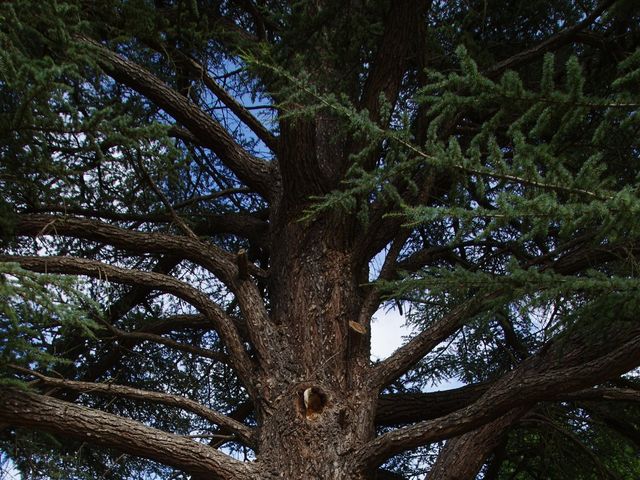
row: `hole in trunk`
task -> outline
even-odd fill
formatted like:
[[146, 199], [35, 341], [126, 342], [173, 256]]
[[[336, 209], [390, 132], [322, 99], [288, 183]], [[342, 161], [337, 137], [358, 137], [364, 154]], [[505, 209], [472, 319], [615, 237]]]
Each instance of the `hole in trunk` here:
[[327, 403], [327, 395], [323, 390], [316, 386], [309, 387], [300, 389], [297, 398], [297, 410], [301, 415], [310, 420], [316, 419], [323, 411]]

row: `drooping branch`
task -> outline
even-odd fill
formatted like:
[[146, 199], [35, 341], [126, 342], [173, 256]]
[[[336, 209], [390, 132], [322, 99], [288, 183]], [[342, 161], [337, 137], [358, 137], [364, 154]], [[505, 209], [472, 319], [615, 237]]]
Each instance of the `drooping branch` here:
[[436, 441], [457, 436], [480, 427], [497, 418], [505, 412], [515, 408], [529, 406], [539, 401], [554, 399], [559, 395], [574, 392], [589, 386], [601, 383], [637, 367], [640, 362], [640, 327], [614, 324], [600, 333], [601, 337], [590, 342], [578, 334], [546, 349], [541, 353], [526, 360], [513, 370], [494, 383], [492, 387], [475, 402], [469, 406], [438, 419], [425, 421], [384, 434], [363, 447], [357, 455], [365, 468], [374, 467], [393, 455], [405, 450]]
[[421, 249], [414, 252], [410, 255], [399, 262], [396, 266], [397, 271], [414, 272], [427, 265], [439, 260], [448, 259], [455, 263], [458, 263], [458, 258], [453, 254], [454, 249], [466, 246], [468, 243], [456, 244], [430, 247]]
[[548, 259], [540, 261], [534, 260], [530, 263], [540, 265], [540, 271], [544, 271], [551, 270], [557, 273], [567, 275], [584, 269], [591, 268], [621, 259], [627, 260], [640, 255], [640, 244], [637, 242], [627, 242], [625, 243], [596, 246], [591, 246], [587, 245], [562, 255], [556, 254], [557, 260]]
[[203, 293], [187, 284], [180, 281], [170, 276], [157, 273], [122, 268], [109, 265], [98, 261], [71, 257], [37, 257], [0, 255], [0, 262], [16, 262], [23, 268], [37, 272], [83, 275], [103, 280], [132, 285], [139, 285], [171, 294], [191, 304], [212, 321], [220, 337], [229, 350], [231, 363], [249, 391], [253, 392], [254, 376], [254, 368], [232, 319]]
[[[377, 366], [376, 380], [380, 386], [387, 385], [406, 371], [440, 342], [450, 335], [470, 317], [480, 312], [486, 303], [496, 298], [497, 292], [480, 299], [474, 299], [450, 312], [398, 350], [393, 355]], [[543, 267], [539, 271], [551, 270], [562, 275], [570, 275], [589, 267], [594, 267], [619, 258], [638, 254], [638, 245], [614, 245], [605, 247], [592, 247], [576, 250], [563, 256], [556, 261], [540, 262], [533, 260], [524, 266], [530, 268], [541, 263]], [[450, 250], [456, 246], [448, 246], [420, 250], [388, 269], [387, 273], [400, 270], [407, 271], [413, 271], [434, 260], [451, 256], [455, 260]], [[522, 357], [526, 356], [526, 352], [521, 345], [516, 347]]]
[[172, 466], [194, 475], [206, 475], [213, 480], [238, 480], [254, 478], [251, 465], [236, 460], [210, 447], [181, 436], [168, 433], [144, 425], [136, 421], [38, 394], [6, 388], [0, 394], [0, 423], [16, 427], [26, 427], [74, 438], [101, 446], [115, 448], [133, 455], [154, 460], [166, 465]]
[[194, 224], [193, 230], [199, 235], [209, 236], [222, 233], [229, 233], [244, 237], [251, 241], [254, 246], [267, 247], [268, 230], [269, 226], [265, 219], [268, 214], [267, 210], [259, 216], [237, 213], [239, 214], [208, 215], [201, 218]]
[[112, 51], [103, 45], [87, 37], [78, 38], [92, 48], [102, 68], [116, 80], [144, 95], [158, 106], [166, 111], [198, 138], [201, 144], [211, 149], [238, 177], [244, 183], [266, 198], [272, 197], [274, 185], [273, 165], [246, 152], [218, 122], [178, 92], [174, 90], [143, 67]]
[[[189, 237], [132, 231], [94, 220], [79, 218], [29, 214], [21, 216], [16, 229], [18, 234], [38, 235], [48, 233], [60, 234], [102, 242], [134, 252], [147, 253], [161, 253], [188, 259], [208, 269], [227, 285], [237, 297], [243, 315], [249, 328], [248, 333], [266, 369], [276, 361], [266, 340], [275, 338], [276, 334], [270, 321], [260, 294], [252, 279], [246, 276], [241, 279], [239, 266], [234, 255], [208, 243]], [[265, 277], [266, 273], [247, 260], [245, 265], [247, 272], [260, 277]]]

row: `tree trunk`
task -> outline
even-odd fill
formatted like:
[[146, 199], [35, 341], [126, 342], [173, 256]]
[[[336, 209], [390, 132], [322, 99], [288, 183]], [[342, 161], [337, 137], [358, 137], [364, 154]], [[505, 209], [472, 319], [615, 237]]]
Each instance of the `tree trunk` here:
[[[185, 185], [167, 193], [157, 186], [164, 183], [163, 162], [145, 171], [147, 148], [130, 159], [136, 202], [128, 192], [108, 194], [89, 192], [74, 207], [64, 193], [77, 185], [46, 187], [48, 194], [32, 199], [31, 187], [13, 198], [20, 216], [15, 227], [17, 237], [60, 236], [91, 243], [54, 242], [51, 256], [0, 255], [0, 262], [16, 262], [29, 271], [78, 275], [133, 287], [108, 308], [107, 329], [98, 348], [78, 335], [52, 344], [52, 351], [66, 351], [71, 367], [58, 379], [33, 370], [31, 359], [12, 367], [25, 379], [38, 378], [33, 391], [0, 388], [0, 425], [44, 431], [163, 463], [199, 480], [341, 479], [402, 480], [402, 476], [375, 470], [395, 456], [447, 440], [429, 474], [429, 480], [472, 480], [491, 457], [490, 477], [500, 467], [500, 449], [513, 425], [539, 402], [579, 399], [581, 390], [618, 376], [640, 365], [640, 328], [626, 311], [617, 323], [562, 327], [562, 335], [527, 342], [531, 327], [518, 330], [505, 318], [492, 318], [500, 301], [508, 312], [531, 287], [513, 288], [507, 263], [513, 260], [548, 290], [544, 274], [576, 276], [576, 289], [589, 285], [590, 275], [578, 281], [583, 271], [637, 253], [636, 244], [597, 242], [556, 232], [534, 247], [518, 243], [535, 230], [514, 221], [503, 239], [500, 225], [457, 228], [447, 217], [466, 219], [474, 204], [491, 219], [520, 215], [518, 208], [499, 204], [501, 192], [520, 192], [535, 207], [539, 192], [570, 194], [566, 208], [574, 208], [582, 200], [621, 200], [581, 188], [591, 171], [574, 188], [557, 185], [557, 172], [532, 162], [533, 181], [514, 160], [521, 147], [505, 128], [521, 107], [503, 111], [486, 104], [476, 112], [468, 96], [489, 86], [474, 70], [491, 76], [528, 63], [563, 44], [594, 22], [614, 0], [606, 0], [577, 24], [555, 33], [555, 22], [530, 38], [522, 37], [524, 49], [490, 66], [484, 58], [476, 67], [463, 60], [463, 73], [480, 89], [433, 83], [430, 74], [455, 70], [450, 34], [434, 35], [460, 10], [435, 1], [341, 2], [313, 1], [275, 8], [272, 18], [268, 2], [201, 2], [209, 42], [201, 53], [192, 42], [162, 41], [167, 35], [116, 35], [119, 29], [85, 29], [101, 35], [91, 40], [83, 29], [69, 35], [95, 62], [119, 88], [131, 89], [155, 107], [138, 119], [145, 124], [159, 112], [173, 118], [168, 131], [185, 142], [188, 159], [205, 166], [184, 171]], [[505, 277], [505, 282], [480, 293], [463, 276], [459, 286], [443, 277], [443, 294], [454, 289], [450, 308], [436, 296], [438, 304], [424, 319], [423, 329], [385, 361], [371, 363], [369, 321], [381, 302], [382, 290], [369, 286], [368, 262], [386, 248], [386, 259], [377, 279], [383, 282], [420, 272], [439, 282], [438, 268]], [[142, 367], [128, 384], [112, 384], [114, 367], [123, 355], [137, 354], [142, 341], [220, 362], [246, 390], [247, 413], [227, 416], [212, 409], [204, 387], [144, 391], [137, 386], [147, 373]], [[464, 326], [481, 333], [474, 318], [483, 311], [492, 313], [480, 323], [488, 336], [497, 320], [496, 353], [502, 348], [502, 334], [511, 354], [507, 360], [495, 353], [502, 376], [447, 392], [379, 394], [430, 356]], [[134, 421], [79, 397], [87, 394], [150, 402], [182, 409], [207, 421], [206, 437], [217, 438], [211, 445], [185, 435], [201, 423], [165, 433], [163, 423]], [[247, 106], [241, 86], [231, 82], [228, 91], [214, 79], [239, 51], [257, 59], [238, 79], [272, 101], [279, 128], [265, 128]], [[171, 295], [193, 309], [180, 327], [199, 324], [207, 335], [170, 329], [176, 309], [153, 325], [144, 324], [155, 310], [152, 295]], [[120, 149], [110, 123], [88, 122], [103, 158], [128, 159], [128, 141]], [[318, 198], [355, 184], [350, 201], [369, 218], [365, 226], [353, 212], [335, 206], [306, 217]], [[84, 120], [69, 133], [48, 133], [55, 148], [43, 158], [63, 161], [74, 155], [70, 137], [84, 137]], [[181, 274], [194, 265], [224, 287], [219, 295], [191, 284], [192, 275]], [[256, 462], [241, 462], [217, 450], [226, 440], [255, 450]], [[639, 437], [602, 409], [584, 409], [638, 444]], [[480, 138], [501, 139], [499, 172]], [[245, 126], [231, 132], [226, 116], [210, 110], [218, 100]], [[349, 183], [355, 166], [372, 174], [377, 184]], [[405, 213], [403, 205], [432, 207], [444, 216], [430, 221], [430, 210]], [[139, 2], [156, 5], [158, 26], [173, 2]], [[226, 212], [229, 192], [248, 194]], [[188, 96], [198, 77], [209, 93]], [[604, 388], [596, 388], [586, 398], [613, 398]], [[630, 284], [613, 282], [604, 289], [625, 293]], [[458, 141], [460, 154], [443, 146], [450, 137]], [[414, 286], [409, 278], [405, 288], [431, 288], [428, 278]], [[171, 374], [174, 356], [166, 355], [161, 365]], [[244, 250], [260, 250], [259, 267]], [[302, 58], [305, 72], [298, 80], [287, 78], [299, 70]], [[91, 190], [97, 180], [83, 181], [80, 190]], [[590, 221], [576, 224], [576, 232], [592, 228]], [[523, 85], [527, 103], [538, 96]], [[619, 401], [638, 395], [618, 390]], [[443, 140], [442, 149], [432, 144], [432, 135]], [[593, 108], [625, 107], [595, 102]], [[339, 22], [353, 10], [355, 21]], [[144, 316], [135, 310], [149, 300]], [[145, 200], [150, 186], [158, 198]], [[144, 128], [131, 139], [144, 141]], [[554, 159], [554, 146], [541, 159]], [[164, 376], [151, 386], [165, 388]], [[365, 115], [376, 125], [360, 125]], [[567, 159], [581, 166], [581, 155]], [[239, 243], [243, 253], [228, 250]], [[396, 299], [409, 298], [399, 289]]]
[[[361, 285], [367, 281], [367, 273], [354, 262], [353, 223], [335, 216], [304, 222], [299, 221], [309, 196], [325, 191], [334, 184], [343, 152], [339, 141], [328, 133], [334, 127], [328, 118], [319, 118], [308, 122], [297, 120], [282, 127], [289, 133], [288, 142], [281, 150], [281, 164], [292, 167], [282, 169], [283, 192], [288, 192], [271, 214], [272, 250], [269, 284], [271, 317], [277, 329], [279, 346], [291, 360], [275, 371], [265, 372], [262, 380], [264, 400], [260, 408], [261, 432], [258, 455], [265, 478], [296, 478], [355, 479], [364, 478], [363, 473], [353, 471], [349, 465], [350, 453], [374, 437], [374, 422], [377, 393], [368, 384], [365, 372], [369, 365], [369, 333], [359, 333], [349, 327], [349, 322], [357, 320], [364, 296]], [[305, 390], [319, 403], [313, 407], [305, 405]]]

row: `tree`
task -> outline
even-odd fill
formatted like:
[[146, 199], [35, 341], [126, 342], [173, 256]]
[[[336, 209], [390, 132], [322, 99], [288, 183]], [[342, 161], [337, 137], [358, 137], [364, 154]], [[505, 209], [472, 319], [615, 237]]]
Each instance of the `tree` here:
[[[2, 317], [0, 420], [3, 450], [26, 478], [361, 479], [432, 479], [637, 478], [640, 473], [640, 385], [633, 372], [640, 364], [638, 297], [640, 130], [640, 10], [636, 1], [454, 1], [368, 0], [293, 2], [278, 0], [197, 1], [81, 0], [41, 2], [24, 0], [0, 2], [1, 124]], [[386, 360], [370, 361], [370, 319], [383, 306], [403, 310], [418, 332]], [[464, 386], [431, 393], [427, 388], [451, 378]]]

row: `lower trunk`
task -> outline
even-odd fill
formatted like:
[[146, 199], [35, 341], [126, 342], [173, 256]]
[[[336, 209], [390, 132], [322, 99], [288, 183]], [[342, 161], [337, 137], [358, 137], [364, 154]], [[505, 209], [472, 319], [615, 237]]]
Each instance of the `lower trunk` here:
[[258, 458], [262, 472], [261, 478], [356, 480], [368, 478], [364, 472], [353, 471], [350, 454], [359, 446], [373, 437], [374, 395], [359, 395], [352, 392], [339, 392], [326, 389], [321, 385], [299, 384], [287, 390], [273, 407], [273, 413], [263, 421]]
[[271, 242], [278, 244], [277, 254], [272, 257], [269, 294], [272, 318], [279, 334], [279, 341], [288, 350], [291, 363], [281, 367], [282, 371], [265, 372], [261, 382], [264, 395], [260, 407], [261, 436], [258, 441], [258, 461], [261, 466], [261, 478], [311, 479], [364, 479], [363, 473], [354, 471], [350, 464], [350, 454], [375, 436], [374, 421], [377, 392], [370, 388], [365, 373], [369, 366], [369, 333], [356, 332], [349, 328], [349, 322], [357, 320], [362, 298], [361, 285], [367, 281], [355, 266], [344, 240], [346, 234], [333, 223], [326, 221], [305, 225], [295, 221], [279, 222], [281, 226]]

